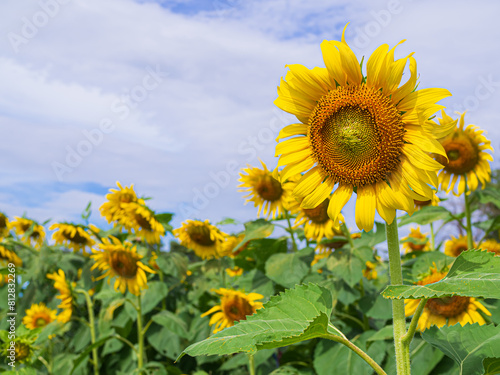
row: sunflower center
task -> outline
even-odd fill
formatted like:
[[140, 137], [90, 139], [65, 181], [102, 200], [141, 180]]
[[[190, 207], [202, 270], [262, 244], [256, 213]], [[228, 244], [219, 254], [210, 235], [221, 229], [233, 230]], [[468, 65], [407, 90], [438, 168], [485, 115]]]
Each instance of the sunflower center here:
[[49, 319], [42, 317], [38, 317], [35, 321], [35, 326], [38, 327], [42, 327], [48, 324], [50, 319]]
[[320, 205], [313, 209], [303, 209], [304, 212], [307, 217], [313, 222], [317, 224], [321, 224], [324, 223], [329, 220], [329, 217], [327, 213], [329, 203], [329, 199], [327, 197]]
[[125, 251], [116, 251], [111, 254], [110, 261], [110, 265], [115, 272], [120, 276], [129, 279], [133, 278], [136, 276], [138, 268], [137, 261], [129, 252]]
[[444, 169], [450, 173], [459, 174], [464, 174], [474, 169], [479, 161], [479, 151], [477, 147], [470, 138], [462, 134], [457, 136], [444, 140], [442, 144], [445, 150], [449, 160]]
[[119, 201], [122, 203], [129, 203], [135, 201], [135, 195], [128, 193], [121, 193], [119, 197]]
[[15, 345], [15, 354], [16, 360], [21, 361], [22, 361], [27, 358], [30, 354], [31, 349], [29, 345], [20, 342], [16, 342]]
[[453, 251], [455, 255], [456, 256], [460, 255], [463, 251], [468, 250], [468, 246], [464, 244], [459, 244], [453, 248]]
[[151, 231], [152, 229], [152, 227], [150, 221], [141, 215], [139, 214], [135, 214], [134, 218], [141, 228], [146, 230], [147, 231]]
[[64, 232], [63, 235], [66, 239], [74, 243], [79, 244], [86, 244], [88, 239], [80, 235], [80, 234], [77, 230], [76, 233], [73, 235], [70, 234], [70, 232]]
[[331, 177], [337, 182], [355, 186], [364, 186], [386, 179], [391, 172], [398, 166], [403, 145], [404, 127], [401, 119], [401, 115], [390, 99], [377, 90], [362, 85], [358, 86], [341, 86], [321, 98], [310, 116], [308, 134], [313, 154], [319, 166]]
[[458, 315], [467, 310], [470, 301], [470, 297], [451, 296], [453, 297], [437, 298], [429, 299], [427, 302], [426, 307], [434, 314], [443, 316], [447, 318], [454, 317]]
[[215, 240], [212, 239], [210, 235], [210, 229], [205, 226], [191, 226], [188, 230], [188, 234], [191, 240], [202, 246], [211, 246], [215, 244]]
[[25, 232], [31, 227], [31, 224], [29, 223], [24, 223], [20, 224], [21, 231], [24, 233]]
[[228, 301], [224, 305], [224, 312], [227, 317], [234, 322], [235, 321], [245, 320], [247, 315], [252, 315], [254, 311], [251, 305], [246, 299], [236, 295], [230, 297]]
[[0, 229], [3, 229], [7, 227], [7, 218], [2, 214], [0, 214]]
[[281, 198], [283, 191], [282, 187], [280, 182], [275, 179], [271, 176], [265, 176], [258, 182], [255, 188], [260, 197], [267, 201], [275, 201]]

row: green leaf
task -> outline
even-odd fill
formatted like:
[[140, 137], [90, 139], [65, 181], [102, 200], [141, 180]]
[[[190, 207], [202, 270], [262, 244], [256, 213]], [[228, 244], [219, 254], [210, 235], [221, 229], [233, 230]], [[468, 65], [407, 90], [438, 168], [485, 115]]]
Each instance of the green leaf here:
[[426, 330], [422, 333], [422, 337], [428, 342], [442, 351], [459, 365], [461, 375], [478, 375], [483, 374], [483, 359], [488, 358], [500, 358], [500, 326], [488, 325], [480, 325], [476, 323], [471, 325], [467, 324], [463, 327], [459, 324], [452, 326], [444, 326], [439, 329], [434, 326]]
[[498, 216], [498, 217], [484, 221], [473, 223], [473, 225], [481, 229], [487, 233], [489, 233], [500, 229], [500, 216]]
[[157, 306], [161, 301], [167, 297], [168, 292], [168, 288], [166, 284], [160, 281], [154, 281], [147, 284], [148, 288], [142, 292], [142, 313], [145, 314], [149, 312]]
[[220, 221], [215, 224], [216, 226], [225, 225], [230, 225], [228, 224], [236, 225], [240, 224], [240, 222], [232, 218], [225, 217], [222, 221]]
[[239, 248], [251, 240], [265, 238], [272, 234], [274, 228], [273, 224], [264, 219], [259, 219], [254, 221], [245, 223], [245, 235], [243, 239], [238, 246], [233, 249], [233, 252], [237, 252]]
[[403, 226], [412, 223], [416, 223], [420, 225], [425, 225], [433, 222], [439, 220], [443, 220], [446, 222], [453, 220], [453, 216], [450, 211], [445, 208], [441, 206], [426, 206], [415, 212], [411, 216], [405, 215], [400, 218], [399, 226]]
[[172, 332], [178, 335], [183, 338], [189, 338], [188, 328], [185, 322], [177, 315], [172, 312], [164, 310], [159, 313], [153, 316], [152, 320], [158, 324], [168, 329]]
[[289, 289], [277, 296], [273, 296], [266, 304], [253, 315], [237, 323], [232, 327], [227, 328], [202, 341], [189, 346], [181, 355], [188, 354], [192, 356], [205, 355], [220, 355], [244, 352], [253, 353], [261, 349], [269, 349], [288, 345], [316, 337], [328, 335], [339, 335], [335, 328], [328, 323], [332, 308], [332, 297], [330, 291], [315, 284], [299, 285], [294, 289]]
[[365, 246], [372, 247], [386, 240], [385, 224], [379, 222], [375, 222], [376, 226], [376, 231], [372, 230], [368, 232], [363, 231], [360, 239], [355, 239], [354, 242], [355, 247], [360, 247]]
[[497, 208], [500, 208], [500, 192], [496, 189], [492, 187], [486, 187], [486, 188], [482, 190], [478, 190], [475, 192], [476, 194], [479, 198], [480, 203], [486, 204], [490, 203], [494, 204]]
[[309, 273], [309, 266], [301, 260], [301, 255], [299, 251], [298, 253], [280, 253], [272, 255], [267, 261], [265, 267], [267, 277], [275, 282], [288, 288], [291, 288], [300, 283], [304, 277]]
[[420, 275], [428, 273], [431, 268], [435, 265], [438, 269], [442, 269], [446, 266], [450, 266], [454, 262], [455, 258], [448, 256], [441, 252], [437, 251], [430, 251], [417, 254], [418, 258], [414, 262], [412, 269], [412, 274], [413, 278], [417, 279]]
[[344, 280], [348, 285], [352, 287], [357, 284], [361, 280], [362, 276], [362, 271], [365, 265], [361, 261], [358, 257], [353, 256], [353, 254], [350, 250], [346, 249], [336, 251], [330, 255], [327, 261], [327, 268], [334, 274], [336, 278]]
[[93, 344], [88, 346], [87, 347], [73, 362], [73, 368], [70, 374], [71, 375], [76, 369], [82, 361], [86, 359], [86, 358], [94, 348], [97, 348], [104, 344], [107, 340], [117, 337], [115, 335], [111, 335], [106, 337], [105, 337], [97, 341]]
[[408, 285], [388, 286], [382, 293], [385, 298], [396, 299], [405, 299], [436, 298], [456, 295], [462, 296], [500, 299], [500, 257], [496, 257], [494, 253], [476, 250], [463, 251], [456, 259], [448, 273], [443, 279], [438, 282], [427, 285]]
[[500, 358], [486, 358], [483, 360], [484, 374], [485, 375], [491, 375], [500, 374]]

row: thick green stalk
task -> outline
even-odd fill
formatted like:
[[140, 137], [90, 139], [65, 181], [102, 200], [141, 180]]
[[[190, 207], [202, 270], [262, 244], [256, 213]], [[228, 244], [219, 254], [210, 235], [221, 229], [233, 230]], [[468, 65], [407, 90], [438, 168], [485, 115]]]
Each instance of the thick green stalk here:
[[249, 364], [248, 366], [249, 370], [249, 374], [251, 375], [255, 375], [255, 364], [254, 355], [252, 354], [248, 354]]
[[139, 374], [142, 373], [144, 354], [144, 334], [142, 321], [142, 317], [141, 296], [139, 291], [138, 299], [137, 314], [138, 312], [137, 321], [138, 344], [138, 366]]
[[[397, 300], [392, 300], [394, 339], [397, 368], [397, 375], [410, 375], [409, 343], [403, 341], [406, 331], [406, 321], [404, 305], [404, 300]], [[389, 259], [389, 269], [391, 285], [402, 285], [403, 281], [401, 263], [398, 230], [396, 219], [390, 224], [386, 223], [386, 231]]]
[[[76, 289], [75, 291], [84, 295], [86, 300], [88, 310], [89, 320], [89, 325], [91, 337], [91, 345], [95, 344], [96, 340], [95, 325], [95, 321], [92, 301], [87, 291], [82, 289]], [[98, 355], [97, 348], [92, 348], [92, 359], [94, 371], [94, 375], [99, 375], [99, 368]]]
[[294, 233], [291, 223], [289, 214], [288, 210], [285, 210], [285, 216], [287, 220], [288, 226], [288, 230], [290, 234], [293, 244], [294, 251], [297, 252], [298, 250], [298, 248], [295, 240]]
[[465, 179], [465, 189], [464, 193], [465, 209], [466, 223], [467, 239], [467, 243], [468, 249], [472, 249], [474, 248], [472, 232], [471, 216], [470, 203], [467, 193], [468, 193], [467, 182], [466, 177], [465, 175], [461, 176]]

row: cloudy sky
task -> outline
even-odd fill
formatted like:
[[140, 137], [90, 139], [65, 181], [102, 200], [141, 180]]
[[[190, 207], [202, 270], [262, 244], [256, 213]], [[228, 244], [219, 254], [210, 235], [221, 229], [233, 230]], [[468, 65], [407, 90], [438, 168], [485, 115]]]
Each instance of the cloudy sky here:
[[[10, 217], [24, 215], [42, 221], [79, 221], [80, 214], [89, 200], [93, 203], [92, 223], [103, 224], [97, 213], [106, 193], [118, 181], [125, 185], [134, 184], [138, 194], [154, 198], [148, 204], [158, 212], [175, 212], [174, 226], [187, 218], [209, 219], [216, 222], [225, 217], [233, 217], [243, 221], [254, 219], [257, 210], [251, 205], [244, 206], [242, 196], [237, 190], [238, 170], [247, 164], [258, 165], [260, 157], [272, 169], [278, 161], [274, 158], [275, 138], [279, 130], [294, 119], [273, 106], [280, 77], [286, 74], [285, 64], [299, 63], [309, 67], [324, 66], [319, 45], [323, 39], [339, 39], [344, 25], [351, 21], [345, 37], [357, 55], [367, 57], [383, 42], [392, 46], [403, 39], [407, 41], [396, 50], [396, 57], [403, 57], [414, 50], [420, 76], [420, 88], [444, 87], [454, 95], [441, 102], [450, 108], [450, 112], [468, 110], [466, 121], [486, 129], [495, 149], [499, 148], [500, 55], [498, 18], [500, 3], [489, 1], [411, 1], [406, 0], [370, 1], [317, 0], [313, 1], [275, 0], [142, 0], [2, 0], [0, 4], [0, 161], [0, 209]], [[348, 205], [346, 218], [353, 218], [353, 205]]]

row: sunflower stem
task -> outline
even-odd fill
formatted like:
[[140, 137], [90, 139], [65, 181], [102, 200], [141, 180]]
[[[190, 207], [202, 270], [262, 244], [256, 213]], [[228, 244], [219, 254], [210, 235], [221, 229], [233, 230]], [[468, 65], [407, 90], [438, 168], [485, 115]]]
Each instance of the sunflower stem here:
[[435, 235], [432, 221], [430, 224], [431, 238], [431, 251], [434, 251], [435, 249]]
[[403, 336], [402, 341], [409, 346], [410, 345], [415, 333], [418, 322], [428, 299], [421, 299], [419, 304], [416, 309], [413, 316], [409, 327], [407, 333]]
[[298, 248], [295, 240], [294, 233], [291, 223], [289, 214], [288, 210], [285, 210], [285, 215], [288, 225], [288, 230], [290, 234], [293, 244], [294, 251], [297, 252], [298, 250]]
[[354, 245], [350, 232], [345, 223], [342, 223], [341, 225], [341, 229], [343, 233], [346, 237], [349, 243], [351, 249], [354, 249]]
[[467, 180], [465, 174], [463, 177], [465, 180], [465, 184], [464, 199], [465, 207], [466, 225], [467, 239], [467, 243], [468, 249], [473, 249], [474, 247], [472, 234], [471, 213], [470, 206], [470, 202], [468, 197], [468, 193]]
[[144, 346], [144, 334], [142, 324], [142, 315], [141, 296], [140, 291], [137, 297], [137, 323], [138, 345], [138, 368], [139, 374], [142, 373], [143, 364]]
[[250, 375], [255, 375], [255, 364], [254, 355], [252, 354], [248, 354], [249, 363], [248, 368], [249, 366], [249, 371]]
[[[392, 302], [394, 335], [394, 339], [397, 368], [397, 375], [410, 375], [409, 343], [402, 341], [406, 333], [406, 321], [404, 305], [404, 300], [393, 299]], [[391, 285], [403, 285], [399, 240], [397, 223], [394, 219], [391, 224], [386, 223], [386, 232], [389, 257], [389, 269]]]
[[[95, 326], [94, 317], [93, 304], [89, 294], [86, 290], [80, 289], [76, 289], [75, 292], [80, 293], [84, 295], [86, 300], [89, 318], [89, 325], [91, 337], [91, 345], [95, 344], [96, 340]], [[92, 348], [92, 359], [94, 371], [94, 375], [99, 375], [99, 368], [98, 355], [97, 348]]]
[[[164, 275], [161, 269], [159, 269], [159, 272], [158, 272], [161, 284], [162, 283], [164, 283]], [[157, 244], [155, 253], [158, 258], [160, 257], [161, 250], [160, 249], [160, 244]], [[162, 299], [162, 310], [166, 310], [166, 298]]]

